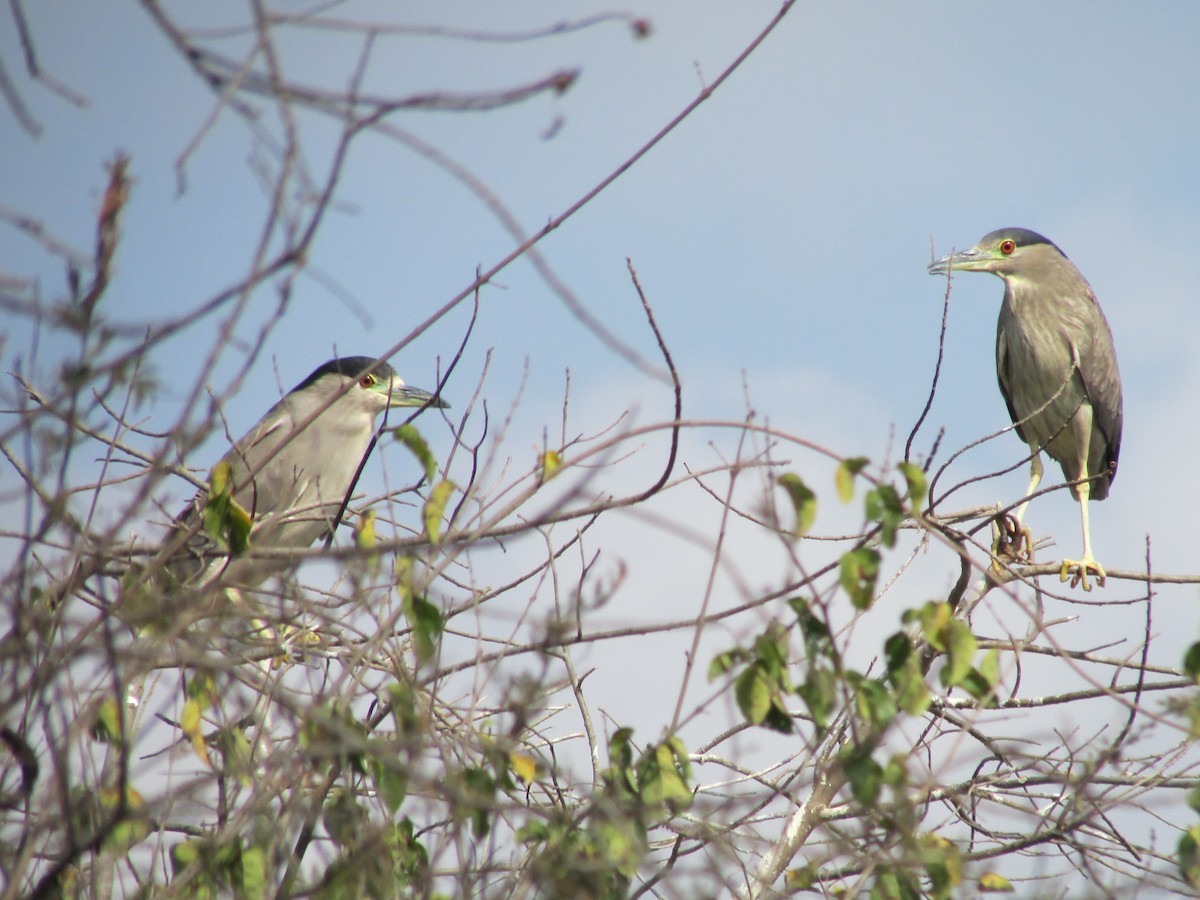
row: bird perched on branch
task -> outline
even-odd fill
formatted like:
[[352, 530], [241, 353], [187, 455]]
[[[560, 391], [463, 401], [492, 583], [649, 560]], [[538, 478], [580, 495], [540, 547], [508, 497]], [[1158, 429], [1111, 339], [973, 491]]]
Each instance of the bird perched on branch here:
[[1104, 500], [1116, 473], [1122, 430], [1122, 388], [1111, 331], [1090, 284], [1060, 249], [1047, 238], [1024, 228], [1005, 228], [986, 234], [974, 248], [939, 259], [929, 266], [930, 274], [947, 274], [953, 271], [991, 272], [1004, 280], [1005, 290], [997, 327], [996, 360], [999, 386], [1019, 435], [1032, 451], [1031, 478], [1016, 518], [1019, 525], [1031, 496], [1044, 474], [1039, 452], [1043, 450], [1059, 463], [1081, 508], [1083, 554], [1080, 560], [1064, 559], [1059, 576], [1090, 591], [1089, 572], [1104, 586], [1107, 573], [1092, 555], [1088, 513], [1088, 499]]
[[[305, 548], [332, 531], [374, 435], [377, 415], [390, 408], [449, 407], [439, 397], [404, 383], [390, 365], [370, 357], [346, 357], [322, 364], [270, 409], [211, 471], [209, 490], [201, 490], [173, 524], [174, 538], [168, 537], [166, 569], [174, 583], [198, 588], [213, 580], [248, 543], [255, 548]], [[279, 565], [239, 559], [229, 580], [243, 584], [259, 582]]]

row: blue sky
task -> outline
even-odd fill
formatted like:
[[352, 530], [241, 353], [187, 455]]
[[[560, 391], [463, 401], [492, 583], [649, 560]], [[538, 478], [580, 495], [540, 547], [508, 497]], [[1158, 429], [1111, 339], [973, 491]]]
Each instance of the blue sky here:
[[[933, 240], [939, 257], [1001, 226], [1027, 226], [1055, 240], [1089, 278], [1113, 327], [1125, 388], [1125, 441], [1111, 499], [1092, 508], [1096, 556], [1112, 568], [1141, 568], [1149, 534], [1158, 571], [1194, 572], [1199, 379], [1195, 255], [1200, 238], [1199, 6], [1192, 2], [964, 4], [800, 3], [748, 62], [693, 117], [541, 246], [550, 263], [594, 315], [653, 360], [654, 348], [624, 266], [632, 258], [684, 379], [686, 417], [739, 419], [746, 411], [746, 388], [760, 416], [844, 455], [893, 456], [923, 404], [934, 362], [945, 281], [926, 275]], [[101, 164], [120, 149], [131, 153], [135, 186], [106, 314], [129, 322], [191, 308], [245, 274], [266, 203], [251, 168], [256, 150], [242, 123], [224, 111], [187, 159], [182, 194], [174, 167], [213, 108], [213, 95], [187, 70], [136, 5], [80, 5], [48, 0], [26, 6], [43, 67], [91, 101], [78, 111], [23, 76], [11, 28], [0, 29], [0, 51], [44, 133], [34, 141], [0, 109], [0, 201], [86, 251], [104, 181]], [[779, 8], [776, 2], [634, 4], [654, 27], [643, 41], [617, 21], [554, 40], [483, 45], [429, 37], [379, 39], [366, 87], [401, 95], [421, 90], [494, 89], [578, 65], [582, 76], [570, 91], [490, 114], [411, 113], [392, 120], [465, 164], [533, 231], [627, 158], [721, 72]], [[513, 246], [502, 226], [459, 183], [396, 143], [370, 136], [359, 143], [309, 262], [322, 279], [303, 277], [262, 361], [225, 411], [234, 432], [246, 429], [275, 397], [331, 355], [382, 352]], [[494, 411], [507, 409], [525, 382], [507, 453], [532, 455], [557, 428], [565, 368], [571, 368], [574, 420], [582, 430], [631, 408], [643, 424], [670, 416], [669, 392], [606, 349], [573, 318], [524, 262], [515, 264], [486, 289], [477, 332], [447, 397], [457, 404], [473, 392], [486, 350], [494, 351], [485, 391]], [[936, 428], [946, 427], [942, 454], [1009, 424], [993, 371], [994, 328], [1003, 285], [990, 276], [955, 277], [941, 389], [919, 448], [926, 451]], [[657, 596], [673, 595], [682, 613], [692, 608], [705, 554], [660, 525], [630, 517], [621, 526], [654, 537], [614, 547]], [[158, 350], [150, 361], [167, 388], [142, 414], [170, 424], [217, 332], [211, 322]], [[359, 45], [301, 34], [282, 42], [284, 68], [301, 81], [345, 85]], [[436, 24], [518, 29], [560, 20], [562, 4], [488, 1], [439, 9]], [[467, 311], [458, 309], [392, 361], [410, 382], [427, 388], [460, 339]], [[0, 273], [39, 280], [44, 297], [61, 291], [61, 268], [25, 237], [0, 223]], [[1036, 501], [1029, 522], [1060, 543], [1049, 555], [1078, 552], [1078, 507], [1062, 492]], [[1178, 622], [1158, 653], [1170, 664], [1196, 635], [1194, 586], [1163, 591], [1161, 620]], [[1016, 462], [1023, 447], [1009, 434], [966, 456], [955, 469], [963, 479]], [[1027, 477], [1023, 470], [965, 491], [962, 505], [1016, 499]], [[712, 464], [733, 438], [708, 432], [689, 438], [690, 464]], [[301, 123], [315, 169], [327, 160], [331, 127], [307, 117]], [[206, 4], [205, 26], [242, 22], [240, 3]], [[28, 349], [28, 330], [6, 325], [5, 370]], [[799, 456], [794, 466], [831, 498], [828, 466]], [[1128, 635], [1130, 623], [1097, 610], [1087, 628]], [[216, 378], [232, 376], [245, 350], [236, 340], [227, 346]], [[746, 557], [749, 582], [760, 587], [775, 572]], [[644, 592], [605, 612], [637, 619]], [[222, 452], [218, 438], [192, 464], [203, 467]], [[383, 7], [360, 3], [338, 11], [363, 18]], [[276, 299], [265, 289], [254, 299], [264, 320]], [[1136, 596], [1136, 586], [1114, 584], [1105, 597]], [[444, 457], [449, 435], [431, 426], [431, 437]], [[933, 566], [930, 595], [952, 575]]]
[[[589, 309], [641, 350], [652, 351], [623, 263], [633, 258], [688, 385], [687, 414], [737, 417], [742, 411], [742, 372], [772, 420], [847, 452], [881, 453], [892, 425], [905, 431], [920, 407], [931, 369], [944, 283], [925, 275], [932, 238], [940, 255], [1002, 225], [1025, 225], [1050, 236], [1074, 259], [1095, 287], [1115, 332], [1126, 390], [1126, 439], [1114, 498], [1095, 515], [1101, 548], [1115, 520], [1132, 518], [1133, 534], [1164, 530], [1151, 514], [1195, 497], [1185, 468], [1157, 451], [1200, 438], [1189, 409], [1195, 396], [1197, 315], [1188, 260], [1197, 241], [1199, 127], [1186, 106], [1200, 79], [1191, 55], [1200, 17], [1193, 3], [1155, 4], [1153, 16], [1125, 4], [1019, 4], [1000, 10], [946, 3], [899, 9], [885, 4], [799, 5], [744, 67], [681, 128], [542, 246], [548, 258]], [[91, 101], [82, 113], [22, 78], [17, 82], [45, 133], [31, 141], [6, 113], [0, 159], [4, 200], [82, 249], [89, 248], [104, 161], [120, 148], [132, 154], [136, 185], [108, 310], [124, 321], [194, 305], [244, 273], [265, 205], [249, 166], [253, 150], [242, 125], [226, 112], [187, 160], [187, 190], [178, 195], [175, 168], [213, 102], [135, 7], [98, 10], [50, 2], [28, 9], [41, 64]], [[775, 3], [648, 4], [633, 8], [655, 27], [641, 42], [615, 21], [556, 41], [483, 45], [431, 38], [379, 41], [366, 86], [397, 93], [506, 86], [578, 65], [582, 78], [566, 95], [491, 114], [415, 113], [395, 121], [469, 166], [532, 231], [624, 160], [718, 73], [775, 12]], [[511, 247], [510, 239], [474, 198], [440, 171], [393, 143], [369, 138], [358, 147], [311, 262], [370, 312], [367, 324], [318, 282], [301, 278], [291, 310], [268, 344], [286, 388], [331, 354], [381, 351]], [[525, 265], [517, 263], [487, 292], [474, 353], [495, 347], [494, 385], [503, 396], [530, 358], [529, 406], [554, 400], [569, 365], [578, 389], [665, 414], [632, 370], [583, 332]], [[954, 447], [1007, 423], [990, 362], [1001, 283], [977, 275], [956, 279], [942, 392], [933, 417]], [[358, 51], [350, 39], [318, 44], [305, 33], [284, 47], [284, 65], [302, 81], [344, 84]], [[455, 23], [515, 30], [557, 20], [557, 4], [459, 4]], [[411, 382], [428, 385], [463, 327], [461, 313], [435, 328], [396, 362]], [[39, 277], [46, 296], [58, 289], [62, 273], [10, 229], [0, 261], [9, 274]], [[277, 377], [261, 364], [229, 416], [251, 422]], [[161, 375], [188, 385], [188, 352], [152, 360]], [[312, 161], [319, 170], [330, 129], [305, 121]], [[1011, 437], [987, 448], [999, 460], [1020, 451]], [[20, 74], [12, 33], [4, 32], [5, 60]], [[204, 24], [238, 23], [234, 12]]]
[[[1055, 240], [1090, 278], [1113, 327], [1125, 384], [1126, 436], [1114, 494], [1094, 515], [1097, 551], [1114, 565], [1136, 567], [1148, 532], [1166, 570], [1194, 569], [1189, 512], [1199, 500], [1188, 455], [1162, 451], [1196, 444], [1198, 317], [1191, 260], [1200, 237], [1200, 125], [1188, 106], [1200, 80], [1193, 56], [1200, 15], [1194, 3], [1156, 4], [1152, 13], [1121, 3], [1019, 4], [998, 8], [932, 4], [799, 5], [745, 66], [687, 122], [542, 246], [548, 260], [594, 314], [644, 353], [654, 353], [624, 266], [632, 257], [685, 379], [686, 415], [737, 418], [744, 412], [743, 377], [762, 415], [840, 452], [881, 457], [894, 430], [903, 436], [921, 407], [932, 368], [944, 283], [925, 274], [932, 238], [939, 256], [1005, 224], [1032, 227]], [[187, 159], [182, 194], [174, 169], [213, 107], [213, 97], [181, 64], [140, 10], [47, 2], [27, 9], [42, 66], [90, 100], [82, 112], [23, 77], [11, 30], [0, 35], [4, 56], [44, 133], [33, 141], [3, 112], [0, 188], [6, 206], [39, 217], [48, 229], [86, 251], [103, 181], [101, 164], [120, 149], [131, 153], [136, 181], [107, 312], [131, 322], [193, 306], [244, 274], [266, 203], [250, 167], [255, 150], [241, 123], [225, 111]], [[568, 93], [490, 114], [415, 113], [394, 120], [471, 168], [531, 231], [556, 214], [627, 157], [723, 69], [778, 8], [765, 3], [648, 3], [633, 9], [654, 24], [645, 41], [617, 21], [552, 41], [484, 45], [432, 38], [380, 40], [366, 87], [393, 91], [493, 89], [579, 66], [582, 77]], [[442, 172], [391, 141], [369, 138], [358, 146], [310, 263], [370, 314], [366, 321], [318, 280], [301, 277], [290, 309], [266, 346], [275, 366], [259, 364], [226, 412], [234, 431], [248, 427], [274, 395], [334, 353], [380, 352], [511, 248], [511, 239], [475, 198]], [[486, 290], [479, 328], [451, 398], [468, 394], [487, 348], [495, 352], [487, 390], [495, 405], [511, 401], [530, 361], [522, 407], [533, 435], [554, 419], [567, 366], [577, 397], [601, 409], [637, 408], [645, 422], [668, 415], [670, 398], [587, 334], [522, 262]], [[955, 280], [942, 388], [931, 418], [951, 449], [1007, 424], [992, 365], [994, 321], [1003, 287], [996, 279], [965, 275]], [[283, 65], [302, 81], [344, 85], [358, 56], [356, 42], [283, 41]], [[151, 416], [173, 417], [216, 327], [168, 345], [150, 361], [167, 386]], [[460, 309], [395, 360], [409, 381], [428, 386], [459, 339], [466, 312]], [[517, 29], [559, 20], [558, 5], [475, 3], [436, 23]], [[61, 290], [61, 270], [30, 241], [5, 226], [0, 263], [7, 275], [38, 278], [46, 298]], [[1075, 506], [1059, 494], [1037, 504], [1035, 523], [1074, 544]], [[1011, 435], [975, 452], [979, 472], [1015, 458], [1021, 448]], [[330, 144], [327, 124], [302, 121], [315, 169]], [[983, 488], [982, 501], [1016, 495], [1023, 473]], [[20, 324], [11, 325], [5, 362], [26, 351]], [[203, 24], [240, 23], [237, 3]], [[234, 372], [240, 352], [235, 343], [219, 370]], [[273, 310], [270, 290], [255, 301]]]

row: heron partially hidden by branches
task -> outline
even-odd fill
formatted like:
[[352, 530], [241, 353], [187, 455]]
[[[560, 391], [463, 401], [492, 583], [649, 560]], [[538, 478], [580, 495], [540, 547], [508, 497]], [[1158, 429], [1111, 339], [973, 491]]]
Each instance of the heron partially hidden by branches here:
[[1081, 508], [1083, 551], [1081, 560], [1063, 559], [1060, 578], [1090, 591], [1089, 572], [1103, 587], [1107, 573], [1092, 555], [1088, 513], [1088, 499], [1105, 500], [1116, 473], [1122, 430], [1122, 388], [1111, 331], [1093, 291], [1079, 270], [1054, 243], [1037, 233], [1023, 228], [1004, 228], [985, 235], [974, 248], [939, 259], [929, 266], [930, 274], [948, 274], [953, 271], [991, 272], [1004, 280], [1005, 290], [997, 327], [996, 360], [999, 385], [1018, 435], [1029, 445], [1032, 454], [1031, 477], [1016, 518], [1019, 526], [1031, 496], [1038, 487], [1044, 470], [1039, 454], [1043, 450], [1059, 463]]
[[[378, 415], [388, 408], [449, 407], [438, 396], [403, 383], [391, 365], [368, 356], [334, 359], [320, 366], [269, 410], [258, 423], [230, 449], [211, 472], [209, 489], [199, 493], [173, 524], [176, 538], [166, 543], [166, 566], [173, 582], [197, 588], [212, 580], [230, 564], [229, 547], [218, 547], [212, 532], [224, 532], [226, 546], [240, 518], [255, 548], [304, 548], [333, 530], [371, 443]], [[248, 559], [227, 577], [236, 582], [254, 583], [266, 577], [276, 565]], [[223, 523], [201, 528], [198, 521], [210, 513], [224, 494]]]

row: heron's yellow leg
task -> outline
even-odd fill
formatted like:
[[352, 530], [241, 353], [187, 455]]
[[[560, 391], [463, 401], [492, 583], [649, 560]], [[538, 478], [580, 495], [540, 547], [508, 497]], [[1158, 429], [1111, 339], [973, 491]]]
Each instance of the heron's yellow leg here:
[[[1093, 556], [1091, 548], [1088, 503], [1090, 496], [1090, 482], [1084, 480], [1073, 489], [1080, 506], [1083, 537], [1083, 557], [1078, 560], [1064, 559], [1060, 571], [1060, 581], [1065, 582], [1070, 579], [1072, 588], [1082, 585], [1085, 592], [1093, 588], [1088, 579], [1088, 572], [1094, 573], [1099, 586], [1104, 587], [1106, 583], [1106, 572]], [[1078, 478], [1086, 479], [1088, 475], [1088, 445], [1083, 441], [1082, 446]], [[1087, 424], [1090, 430], [1090, 415]]]

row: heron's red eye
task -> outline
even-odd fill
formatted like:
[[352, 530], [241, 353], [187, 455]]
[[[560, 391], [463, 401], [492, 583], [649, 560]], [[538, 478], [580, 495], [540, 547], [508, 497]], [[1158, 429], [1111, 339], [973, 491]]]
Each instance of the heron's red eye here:
[[1016, 245], [1014, 241], [1010, 239], [1006, 239], [1000, 243], [999, 248], [1000, 252], [1005, 255], [1010, 255], [1016, 250]]
[[371, 374], [367, 374], [362, 376], [359, 382], [360, 386], [364, 388], [370, 388], [375, 384], [376, 380], [375, 376]]

